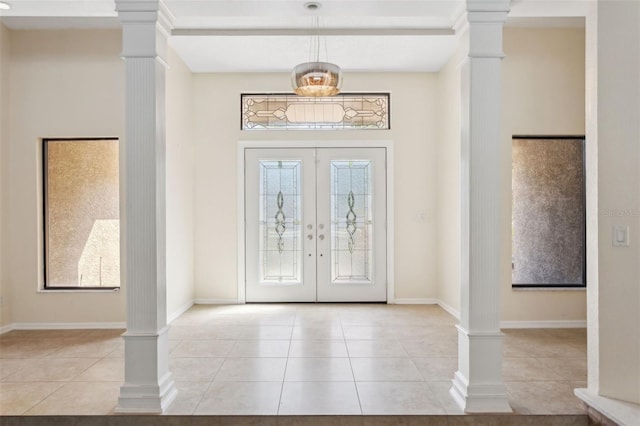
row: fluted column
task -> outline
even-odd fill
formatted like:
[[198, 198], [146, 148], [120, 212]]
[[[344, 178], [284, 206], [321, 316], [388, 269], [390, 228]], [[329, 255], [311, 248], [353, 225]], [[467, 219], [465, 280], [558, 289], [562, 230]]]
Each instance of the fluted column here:
[[163, 4], [157, 0], [115, 0], [123, 32], [123, 52], [126, 74], [126, 136], [121, 146], [122, 235], [121, 254], [127, 297], [127, 330], [124, 335], [125, 347], [125, 382], [121, 389], [116, 411], [122, 413], [161, 413], [175, 398], [177, 392], [169, 368], [166, 313], [166, 266], [165, 121], [165, 92], [166, 42], [170, 25], [170, 16]]
[[460, 321], [458, 327], [458, 370], [455, 374], [451, 394], [465, 412], [511, 412], [501, 372], [503, 336], [500, 331], [500, 221], [500, 182], [501, 132], [500, 127], [501, 105], [501, 82], [502, 34], [509, 7], [509, 0], [467, 0], [469, 53], [461, 69], [462, 114], [461, 119], [461, 293]]

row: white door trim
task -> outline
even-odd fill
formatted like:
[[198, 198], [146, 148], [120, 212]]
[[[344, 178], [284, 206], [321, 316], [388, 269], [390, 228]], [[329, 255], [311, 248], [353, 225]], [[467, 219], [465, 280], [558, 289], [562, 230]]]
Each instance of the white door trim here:
[[278, 141], [257, 140], [255, 141], [238, 141], [237, 150], [237, 228], [238, 233], [237, 248], [237, 293], [238, 303], [242, 304], [246, 302], [245, 283], [245, 261], [246, 257], [245, 246], [245, 170], [244, 151], [248, 148], [364, 148], [381, 147], [386, 148], [386, 155], [387, 159], [386, 172], [387, 202], [386, 206], [387, 224], [387, 257], [387, 304], [395, 304], [394, 259], [394, 173], [393, 140], [357, 140], [353, 141], [335, 140]]

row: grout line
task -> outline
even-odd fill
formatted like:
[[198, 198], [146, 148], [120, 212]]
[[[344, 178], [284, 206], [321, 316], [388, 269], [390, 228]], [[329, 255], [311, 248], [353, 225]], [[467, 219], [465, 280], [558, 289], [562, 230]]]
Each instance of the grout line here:
[[355, 378], [355, 374], [353, 370], [352, 360], [347, 341], [344, 331], [344, 327], [342, 321], [342, 317], [339, 310], [338, 317], [340, 321], [340, 325], [347, 354], [352, 375], [354, 385], [359, 406], [360, 411], [360, 415], [364, 415], [361, 399], [360, 397], [356, 379]]

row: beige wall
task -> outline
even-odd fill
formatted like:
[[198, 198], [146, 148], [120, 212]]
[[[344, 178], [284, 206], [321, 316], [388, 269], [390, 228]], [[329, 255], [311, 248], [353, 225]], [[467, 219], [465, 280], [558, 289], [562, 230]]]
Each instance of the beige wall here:
[[7, 270], [5, 257], [7, 253], [6, 245], [7, 225], [7, 212], [8, 204], [6, 200], [8, 184], [9, 124], [9, 94], [10, 32], [0, 21], [0, 297], [2, 301], [0, 304], [0, 328], [11, 322], [10, 295], [10, 286], [7, 279]]
[[503, 139], [505, 148], [503, 152], [502, 213], [503, 218], [502, 239], [502, 310], [502, 319], [506, 321], [523, 320], [586, 320], [586, 293], [582, 291], [516, 291], [511, 288], [511, 139], [512, 135], [585, 135], [585, 62], [584, 29], [540, 29], [506, 28], [504, 40], [505, 58], [503, 64]]
[[437, 159], [436, 163], [437, 177], [436, 187], [437, 191], [436, 210], [437, 236], [436, 248], [437, 258], [436, 266], [437, 272], [437, 297], [443, 305], [453, 311], [459, 311], [460, 298], [460, 169], [461, 83], [459, 67], [467, 51], [468, 37], [462, 36], [458, 49], [438, 75], [440, 107], [438, 110], [439, 134], [436, 151]]
[[[584, 320], [586, 316], [586, 300], [584, 291], [513, 291], [511, 285], [511, 135], [581, 135], [585, 133], [584, 84], [584, 29], [547, 29], [505, 28], [504, 47], [506, 56], [503, 62], [503, 107], [502, 130], [504, 145], [502, 164], [503, 175], [501, 212], [503, 219], [501, 269], [502, 303], [502, 321]], [[461, 59], [453, 57], [439, 75], [442, 104], [440, 120], [443, 124], [438, 151], [438, 288], [438, 297], [455, 310], [459, 309], [459, 184], [460, 139], [459, 128], [460, 91], [458, 66]]]
[[[218, 299], [235, 300], [237, 296], [237, 145], [239, 140], [307, 140], [311, 139], [352, 140], [382, 139], [393, 140], [395, 161], [394, 185], [395, 193], [395, 281], [397, 298], [432, 298], [436, 297], [435, 278], [435, 159], [437, 120], [435, 115], [438, 104], [437, 80], [435, 74], [347, 74], [342, 91], [391, 91], [391, 131], [332, 131], [316, 132], [294, 131], [240, 131], [240, 93], [245, 92], [290, 92], [290, 76], [286, 74], [200, 74], [195, 76], [196, 204], [196, 299]], [[424, 221], [419, 220], [420, 213], [424, 215]]]
[[194, 301], [194, 175], [193, 108], [193, 79], [192, 74], [173, 50], [169, 48], [168, 57], [169, 67], [167, 71], [166, 94], [167, 115], [166, 120], [167, 178], [166, 184], [167, 194], [167, 313], [170, 316]]
[[[640, 180], [640, 79], [638, 74], [640, 69], [640, 3], [632, 1], [599, 2], [598, 11], [597, 127], [598, 153], [598, 204], [599, 244], [598, 311], [594, 316], [599, 319], [599, 390], [601, 395], [636, 403], [640, 403]], [[628, 225], [630, 230], [630, 247], [612, 247], [612, 229], [613, 225]]]
[[11, 99], [9, 148], [11, 152], [8, 174], [11, 184], [8, 193], [8, 233], [4, 235], [10, 248], [6, 253], [7, 281], [11, 288], [12, 323], [114, 322], [125, 321], [125, 303], [124, 292], [93, 293], [43, 293], [38, 291], [42, 283], [42, 188], [41, 139], [61, 137], [122, 137], [124, 130], [124, 65], [120, 58], [121, 38], [119, 31], [26, 31], [11, 31], [10, 95]]

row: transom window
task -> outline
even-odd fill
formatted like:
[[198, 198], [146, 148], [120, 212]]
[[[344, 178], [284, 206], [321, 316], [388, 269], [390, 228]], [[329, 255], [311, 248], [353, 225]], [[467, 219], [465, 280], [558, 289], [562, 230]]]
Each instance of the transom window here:
[[389, 111], [389, 93], [355, 94], [346, 93], [330, 97], [304, 97], [287, 94], [241, 94], [242, 114], [242, 130], [302, 130], [363, 129], [386, 130], [390, 129]]
[[100, 289], [120, 287], [119, 230], [119, 170], [118, 139], [48, 139], [43, 141], [45, 251], [45, 289]]

